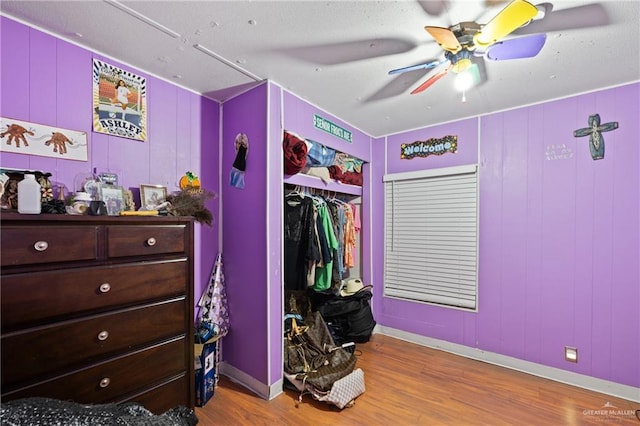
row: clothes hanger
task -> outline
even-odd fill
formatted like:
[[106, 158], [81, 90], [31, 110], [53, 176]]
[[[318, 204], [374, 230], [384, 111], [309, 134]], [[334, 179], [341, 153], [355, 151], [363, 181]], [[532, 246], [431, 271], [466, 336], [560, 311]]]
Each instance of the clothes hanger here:
[[320, 206], [326, 203], [325, 199], [320, 196], [320, 195], [316, 193], [316, 189], [315, 188], [311, 188], [310, 191], [310, 197], [314, 200], [314, 204], [317, 206]]
[[284, 197], [290, 197], [299, 196], [303, 198], [305, 196], [303, 192], [301, 192], [301, 187], [298, 185], [296, 185], [293, 190], [284, 195], [286, 196]]
[[338, 197], [337, 199], [337, 192], [334, 192], [333, 196], [331, 199], [332, 202], [338, 205], [343, 206], [347, 204], [348, 203]]

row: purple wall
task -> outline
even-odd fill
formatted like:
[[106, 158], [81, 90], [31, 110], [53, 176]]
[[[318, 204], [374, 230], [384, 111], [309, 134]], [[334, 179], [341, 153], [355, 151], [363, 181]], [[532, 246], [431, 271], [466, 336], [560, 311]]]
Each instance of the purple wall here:
[[[87, 162], [3, 152], [0, 158], [0, 167], [39, 170], [52, 173], [51, 182], [65, 185], [68, 191], [72, 191], [75, 176], [80, 173], [89, 173], [95, 168], [99, 171], [111, 171], [119, 174], [120, 182], [124, 187], [137, 190], [140, 184], [163, 184], [171, 191], [178, 190], [178, 179], [188, 170], [200, 175], [203, 187], [218, 192], [218, 153], [219, 105], [212, 101], [109, 59], [1, 16], [0, 114], [5, 117], [86, 132], [89, 146]], [[92, 58], [100, 59], [146, 77], [148, 98], [148, 139], [144, 142], [92, 132]], [[203, 288], [208, 282], [218, 245], [218, 222], [212, 228], [196, 225], [195, 293], [196, 302]], [[212, 200], [208, 205], [217, 221], [219, 214], [217, 200]]]
[[[224, 340], [224, 361], [263, 383], [268, 383], [268, 327], [267, 316], [268, 298], [267, 275], [267, 144], [268, 84], [262, 84], [222, 104], [223, 127], [221, 176], [222, 182], [223, 226], [223, 251], [225, 270], [225, 279], [230, 311], [230, 333]], [[249, 141], [244, 190], [229, 186], [230, 171], [236, 155], [234, 145], [237, 134], [242, 132], [248, 136]]]
[[[293, 132], [304, 138], [308, 138], [340, 151], [347, 153], [368, 162], [370, 159], [370, 149], [371, 137], [360, 131], [336, 117], [316, 107], [293, 94], [285, 91], [284, 94], [284, 128], [289, 131]], [[313, 124], [313, 119], [314, 113], [352, 132], [352, 142], [350, 143], [329, 134], [322, 130], [315, 128]]]
[[[387, 141], [387, 174], [420, 170], [427, 168], [439, 168], [471, 164], [476, 164], [478, 156], [478, 119], [474, 118], [455, 122], [388, 136]], [[419, 157], [409, 160], [400, 158], [401, 144], [427, 140], [433, 138], [438, 139], [450, 135], [458, 136], [458, 148], [456, 153], [447, 153], [440, 155], [433, 155], [425, 158]]]
[[[637, 262], [640, 257], [640, 175], [638, 167], [640, 156], [640, 83], [486, 116], [480, 118], [479, 199], [479, 306], [478, 313], [383, 298], [381, 285], [376, 286], [374, 308], [377, 321], [382, 325], [631, 386], [640, 386], [640, 269]], [[466, 139], [471, 145], [477, 138], [477, 120], [473, 119], [387, 137], [387, 173], [443, 167], [454, 156], [399, 161], [398, 143], [453, 133], [460, 135], [460, 155], [465, 156]], [[604, 134], [606, 153], [604, 159], [595, 161], [590, 156], [587, 138], [573, 138], [573, 130], [587, 126], [588, 116], [599, 112], [603, 122], [618, 121], [619, 129]], [[374, 265], [383, 264], [382, 213], [374, 216]], [[384, 143], [376, 140], [374, 147], [375, 180], [381, 179], [384, 160]], [[564, 346], [573, 346], [579, 349], [579, 362], [575, 364], [564, 361]], [[373, 211], [383, 211], [382, 186], [374, 186]], [[382, 278], [379, 266], [374, 273]]]
[[205, 98], [197, 96], [197, 101], [191, 105], [191, 119], [192, 126], [191, 139], [182, 139], [183, 143], [191, 140], [193, 164], [199, 164], [199, 175], [202, 187], [206, 188], [217, 195], [215, 199], [211, 200], [206, 204], [213, 214], [213, 226], [196, 226], [195, 238], [196, 248], [195, 269], [196, 273], [195, 290], [195, 303], [209, 283], [214, 268], [215, 258], [219, 250], [219, 236], [222, 231], [221, 226], [221, 212], [219, 206], [219, 192], [220, 178], [218, 165], [219, 159], [220, 105]]

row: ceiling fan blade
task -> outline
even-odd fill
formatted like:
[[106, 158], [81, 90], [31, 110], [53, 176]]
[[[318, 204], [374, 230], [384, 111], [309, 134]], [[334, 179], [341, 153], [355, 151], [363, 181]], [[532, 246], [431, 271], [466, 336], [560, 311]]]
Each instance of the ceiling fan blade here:
[[478, 82], [476, 86], [480, 86], [484, 84], [488, 81], [488, 74], [486, 68], [486, 63], [484, 59], [485, 58], [476, 58], [476, 60], [474, 60], [474, 64], [477, 66], [477, 70], [480, 77], [480, 81]]
[[405, 94], [407, 87], [413, 87], [425, 78], [425, 76], [430, 75], [431, 70], [424, 70], [422, 71], [416, 71], [407, 73], [403, 73], [396, 75], [389, 79], [386, 84], [367, 97], [362, 100], [363, 103], [367, 103], [391, 98]]
[[506, 3], [508, 1], [504, 0], [485, 0], [485, 7], [491, 7], [496, 6], [502, 3]]
[[448, 60], [436, 60], [425, 63], [409, 66], [392, 70], [388, 72], [389, 75], [393, 75], [416, 70], [425, 69], [430, 69], [435, 67], [447, 61]]
[[397, 38], [372, 39], [368, 38], [359, 40], [345, 41], [337, 43], [327, 43], [320, 45], [304, 45], [279, 49], [278, 51], [288, 56], [314, 64], [325, 65], [337, 65], [391, 55], [408, 52], [417, 47], [415, 43], [408, 40]]
[[440, 79], [446, 75], [452, 67], [454, 65], [450, 64], [446, 69], [440, 71], [432, 76], [411, 92], [411, 94], [415, 94], [420, 93], [424, 91], [435, 83]]
[[498, 42], [489, 47], [485, 55], [487, 59], [494, 60], [504, 60], [525, 58], [534, 57], [540, 52], [546, 41], [546, 34], [536, 34], [534, 35], [505, 40]]
[[459, 42], [453, 32], [448, 28], [429, 26], [424, 26], [425, 30], [434, 38], [443, 49], [450, 52], [455, 53], [461, 50], [462, 48]]
[[530, 3], [524, 0], [514, 0], [508, 5], [483, 27], [479, 32], [474, 35], [474, 43], [477, 47], [486, 48], [495, 43], [535, 17], [538, 13], [538, 9]]
[[439, 16], [443, 14], [448, 8], [449, 4], [449, 0], [418, 0], [417, 2], [428, 15], [433, 16]]
[[[608, 14], [602, 4], [596, 3], [557, 10], [551, 10], [551, 7], [545, 7], [546, 13], [544, 18], [532, 22], [514, 31], [514, 35], [532, 34], [546, 32], [563, 31], [568, 30], [594, 27], [608, 25], [610, 21]], [[541, 6], [547, 5], [543, 3]]]

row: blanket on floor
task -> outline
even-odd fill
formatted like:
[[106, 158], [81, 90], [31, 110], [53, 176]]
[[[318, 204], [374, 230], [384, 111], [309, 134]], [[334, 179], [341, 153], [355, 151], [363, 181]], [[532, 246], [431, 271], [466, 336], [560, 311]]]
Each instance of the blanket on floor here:
[[193, 410], [183, 406], [175, 407], [160, 415], [155, 415], [141, 405], [136, 403], [87, 405], [47, 398], [25, 398], [1, 403], [0, 406], [0, 423], [4, 426], [47, 426], [51, 425], [82, 426], [192, 426], [197, 424], [198, 420]]

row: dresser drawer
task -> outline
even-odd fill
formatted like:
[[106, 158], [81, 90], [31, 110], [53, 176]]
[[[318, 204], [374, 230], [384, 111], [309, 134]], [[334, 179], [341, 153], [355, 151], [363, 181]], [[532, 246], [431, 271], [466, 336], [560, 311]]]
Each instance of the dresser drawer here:
[[80, 367], [83, 363], [92, 363], [110, 356], [184, 333], [187, 320], [187, 304], [185, 298], [177, 298], [169, 301], [95, 316], [75, 321], [67, 321], [49, 326], [3, 335], [1, 340], [2, 350], [1, 357], [3, 367], [11, 364], [12, 368], [1, 368], [3, 390], [15, 386], [19, 383], [40, 377], [46, 377], [56, 370], [61, 372]]
[[185, 284], [188, 280], [188, 260], [184, 258], [169, 261], [128, 264], [66, 270], [7, 275], [2, 277], [0, 284], [1, 320], [2, 330], [6, 331], [16, 327], [37, 323], [48, 323], [52, 319], [66, 317], [96, 310], [101, 310], [167, 297], [185, 294], [188, 290]]
[[118, 403], [135, 402], [156, 414], [161, 414], [179, 405], [192, 408], [193, 404], [189, 399], [191, 392], [190, 382], [185, 373], [176, 377], [172, 377], [166, 382], [145, 391], [141, 393], [130, 395], [121, 400], [117, 401]]
[[47, 397], [73, 401], [84, 404], [93, 403], [104, 403], [112, 401], [145, 388], [149, 388], [161, 383], [169, 378], [188, 371], [186, 343], [185, 339], [180, 338], [147, 349], [134, 352], [71, 374], [40, 383], [2, 395], [4, 400], [16, 399], [24, 397]]
[[130, 256], [142, 256], [158, 254], [182, 253], [185, 249], [185, 236], [186, 226], [182, 225], [152, 225], [148, 226], [107, 226], [107, 254], [110, 258]]
[[20, 265], [68, 262], [72, 261], [95, 260], [98, 255], [98, 228], [94, 226], [79, 227], [74, 226], [51, 228], [43, 226], [16, 227], [12, 226], [3, 227], [0, 236], [2, 249], [0, 253], [2, 267]]

